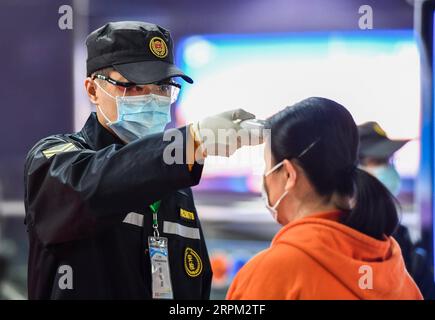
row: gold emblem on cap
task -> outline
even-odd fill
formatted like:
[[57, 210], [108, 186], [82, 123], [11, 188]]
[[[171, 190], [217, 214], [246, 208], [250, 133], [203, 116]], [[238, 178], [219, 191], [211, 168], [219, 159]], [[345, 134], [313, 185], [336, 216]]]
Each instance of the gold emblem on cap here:
[[374, 131], [380, 135], [381, 136], [386, 137], [386, 132], [377, 124], [376, 123], [373, 127]]
[[162, 59], [166, 57], [168, 53], [168, 49], [166, 44], [164, 40], [162, 38], [158, 37], [153, 37], [150, 41], [149, 46], [152, 53], [157, 57]]

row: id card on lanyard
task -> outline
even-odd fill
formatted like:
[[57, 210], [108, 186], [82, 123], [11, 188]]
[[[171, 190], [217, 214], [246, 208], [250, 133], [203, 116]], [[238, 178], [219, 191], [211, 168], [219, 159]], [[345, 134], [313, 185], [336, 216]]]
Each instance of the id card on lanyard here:
[[152, 212], [154, 236], [148, 237], [148, 245], [151, 264], [152, 292], [153, 299], [173, 299], [173, 294], [170, 273], [168, 250], [168, 239], [164, 237], [159, 237], [158, 226], [158, 221], [157, 216], [161, 201], [158, 201], [149, 206]]

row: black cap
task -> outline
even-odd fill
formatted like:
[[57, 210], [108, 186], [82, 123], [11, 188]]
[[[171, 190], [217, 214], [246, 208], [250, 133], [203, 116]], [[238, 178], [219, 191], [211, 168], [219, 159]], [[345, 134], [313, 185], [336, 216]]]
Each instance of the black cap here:
[[103, 68], [112, 67], [128, 80], [138, 84], [148, 84], [164, 80], [173, 77], [181, 77], [189, 83], [193, 83], [192, 79], [184, 74], [181, 70], [174, 65], [173, 44], [169, 31], [155, 24], [136, 21], [122, 21], [118, 22], [111, 22], [94, 31], [87, 37], [86, 42], [88, 54], [87, 63], [87, 77], [96, 71]]
[[360, 159], [367, 157], [378, 159], [386, 159], [390, 158], [393, 154], [411, 140], [410, 139], [398, 140], [393, 140], [389, 139], [386, 133], [380, 126], [377, 122], [368, 122], [358, 126], [359, 135], [360, 139], [359, 154]]

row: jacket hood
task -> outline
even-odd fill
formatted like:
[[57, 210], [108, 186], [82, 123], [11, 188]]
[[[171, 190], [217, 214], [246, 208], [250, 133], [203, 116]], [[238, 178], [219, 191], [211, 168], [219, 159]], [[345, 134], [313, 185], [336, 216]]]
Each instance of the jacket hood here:
[[407, 271], [404, 263], [399, 245], [392, 237], [386, 237], [382, 240], [378, 240], [346, 226], [339, 222], [340, 212], [327, 212], [310, 216], [290, 223], [285, 226], [277, 233], [272, 242], [271, 247], [282, 244], [297, 248], [315, 260], [322, 269], [331, 275], [346, 288], [361, 299], [395, 299], [402, 296], [404, 291], [409, 292], [409, 288], [415, 288], [415, 298], [422, 297]]

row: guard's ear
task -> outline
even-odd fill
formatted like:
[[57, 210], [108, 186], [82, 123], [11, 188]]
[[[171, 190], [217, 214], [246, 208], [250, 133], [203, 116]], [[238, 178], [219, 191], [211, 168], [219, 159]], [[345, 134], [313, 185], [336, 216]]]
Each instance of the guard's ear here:
[[87, 77], [84, 82], [86, 92], [90, 100], [93, 104], [98, 104], [98, 98], [96, 94], [97, 89], [94, 81], [89, 77]]
[[287, 174], [287, 180], [285, 186], [285, 190], [289, 190], [295, 186], [298, 176], [298, 171], [297, 171], [295, 166], [292, 162], [287, 159], [285, 159], [283, 163], [283, 167], [284, 169]]

